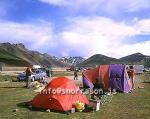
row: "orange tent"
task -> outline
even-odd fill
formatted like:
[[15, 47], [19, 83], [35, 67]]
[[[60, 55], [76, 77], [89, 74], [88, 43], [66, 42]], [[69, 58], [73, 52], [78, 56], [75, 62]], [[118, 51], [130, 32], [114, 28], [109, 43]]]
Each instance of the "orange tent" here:
[[108, 90], [109, 86], [109, 65], [101, 65], [99, 69], [99, 77], [102, 83], [105, 90]]
[[86, 104], [90, 103], [89, 102], [85, 95], [84, 95], [80, 92], [79, 87], [75, 85], [75, 83], [71, 80], [65, 77], [60, 77], [53, 79], [45, 88], [45, 89], [40, 92], [31, 102], [31, 104], [33, 107], [45, 109], [52, 109], [62, 111], [66, 111], [71, 110], [71, 109], [77, 101], [80, 101]]
[[83, 72], [83, 75], [94, 84], [95, 84], [96, 80], [96, 78], [99, 78], [99, 67], [94, 68], [89, 70], [85, 70], [87, 71]]
[[91, 82], [93, 83], [91, 84], [95, 84], [96, 80], [96, 78], [99, 78], [100, 82], [102, 83], [105, 90], [108, 90], [109, 86], [109, 65], [101, 65], [101, 66], [88, 70], [84, 72], [83, 73], [83, 74], [86, 78], [87, 79]]

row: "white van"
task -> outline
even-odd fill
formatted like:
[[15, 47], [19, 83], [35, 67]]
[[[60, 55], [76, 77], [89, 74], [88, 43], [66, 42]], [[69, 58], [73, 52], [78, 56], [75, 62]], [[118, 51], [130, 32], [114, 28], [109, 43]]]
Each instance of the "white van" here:
[[33, 65], [33, 69], [40, 69], [42, 67], [39, 65]]
[[135, 71], [137, 74], [141, 74], [145, 72], [143, 72], [144, 70], [144, 66], [142, 65], [134, 65]]

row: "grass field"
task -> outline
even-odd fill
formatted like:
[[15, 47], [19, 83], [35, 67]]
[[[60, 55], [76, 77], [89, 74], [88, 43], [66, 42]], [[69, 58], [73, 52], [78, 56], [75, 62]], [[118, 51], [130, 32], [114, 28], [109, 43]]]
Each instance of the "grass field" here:
[[[66, 71], [62, 72], [53, 72], [53, 75], [51, 75], [55, 77], [58, 76], [73, 76], [74, 74], [74, 72], [72, 71]], [[82, 72], [78, 72], [78, 75], [82, 75]]]
[[0, 82], [5, 81], [17, 81], [17, 76], [4, 75], [0, 75]]
[[[96, 112], [85, 113], [81, 112], [82, 113], [77, 112], [73, 114], [69, 115], [59, 113], [51, 112], [49, 113], [45, 111], [34, 111], [27, 108], [21, 105], [20, 103], [32, 100], [32, 98], [37, 94], [31, 90], [19, 87], [14, 88], [14, 86], [7, 88], [4, 83], [0, 82], [0, 119], [51, 119], [79, 119], [88, 119], [86, 118], [95, 119], [150, 119], [150, 82], [147, 77], [143, 76], [139, 76], [137, 80], [141, 79], [143, 81], [138, 81], [138, 84], [135, 86], [144, 86], [144, 89], [136, 88], [136, 90], [132, 93], [126, 94], [120, 93], [114, 96], [113, 97], [112, 101], [101, 107], [100, 111]], [[14, 108], [19, 110], [17, 112], [13, 112]], [[146, 83], [141, 83], [144, 82]]]

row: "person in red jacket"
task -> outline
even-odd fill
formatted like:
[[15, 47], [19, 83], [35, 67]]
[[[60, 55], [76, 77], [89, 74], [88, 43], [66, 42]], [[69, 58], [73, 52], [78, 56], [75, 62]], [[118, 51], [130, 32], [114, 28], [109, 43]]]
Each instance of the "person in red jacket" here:
[[32, 71], [33, 65], [29, 65], [26, 70], [25, 73], [26, 71], [26, 87], [29, 88], [30, 87], [31, 79], [31, 75], [33, 72]]

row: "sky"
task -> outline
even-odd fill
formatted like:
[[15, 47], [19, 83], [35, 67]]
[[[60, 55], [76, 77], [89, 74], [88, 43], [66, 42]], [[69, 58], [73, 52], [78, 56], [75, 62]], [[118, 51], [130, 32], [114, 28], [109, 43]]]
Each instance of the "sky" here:
[[13, 43], [22, 43], [29, 49], [38, 51], [42, 53], [47, 53], [54, 56], [76, 56], [89, 57], [95, 54], [101, 54], [116, 58], [118, 58], [135, 53], [139, 52], [145, 55], [150, 55], [150, 0], [0, 0], [0, 43], [8, 42]]

